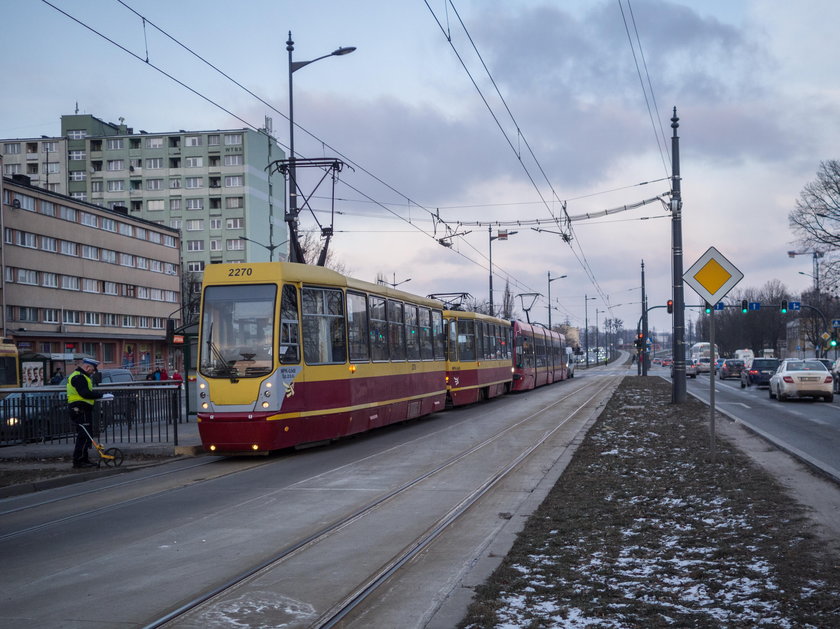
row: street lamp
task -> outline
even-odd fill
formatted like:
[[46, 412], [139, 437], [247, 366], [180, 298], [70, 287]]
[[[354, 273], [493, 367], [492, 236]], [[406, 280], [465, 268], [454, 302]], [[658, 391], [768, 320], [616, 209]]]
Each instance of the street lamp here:
[[497, 230], [497, 236], [492, 236], [492, 227], [488, 225], [489, 249], [489, 289], [490, 315], [495, 317], [493, 295], [493, 282], [492, 259], [492, 242], [497, 239], [502, 240], [507, 240], [508, 236], [518, 233], [517, 231]]
[[568, 276], [565, 274], [552, 278], [549, 270], [548, 273], [548, 294], [547, 298], [548, 302], [548, 329], [550, 330], [552, 329], [551, 318], [551, 301], [550, 294], [551, 282], [557, 280], [562, 279]]
[[585, 342], [585, 362], [587, 369], [589, 365], [589, 356], [588, 333], [588, 301], [598, 299], [595, 297], [590, 298], [585, 295]]
[[817, 294], [820, 294], [819, 273], [819, 267], [820, 265], [819, 260], [824, 256], [824, 252], [814, 251], [803, 252], [787, 251], [788, 255], [791, 259], [798, 255], [812, 255], [813, 259], [813, 274], [810, 275], [803, 272], [798, 272], [801, 274], [812, 277], [814, 281], [814, 289]]
[[260, 246], [268, 250], [269, 254], [269, 261], [273, 261], [273, 254], [274, 250], [289, 242], [289, 240], [287, 240], [275, 245], [266, 245], [262, 243], [244, 236], [240, 236], [241, 239], [255, 244]]
[[288, 226], [291, 245], [289, 258], [291, 262], [304, 263], [303, 255], [297, 235], [297, 223], [299, 211], [297, 205], [297, 192], [294, 141], [293, 87], [293, 73], [298, 70], [316, 61], [332, 56], [342, 56], [353, 52], [356, 47], [341, 47], [326, 55], [307, 61], [293, 61], [292, 56], [294, 45], [290, 30], [287, 45], [289, 67], [289, 121], [290, 125], [289, 156], [289, 201], [285, 219]]

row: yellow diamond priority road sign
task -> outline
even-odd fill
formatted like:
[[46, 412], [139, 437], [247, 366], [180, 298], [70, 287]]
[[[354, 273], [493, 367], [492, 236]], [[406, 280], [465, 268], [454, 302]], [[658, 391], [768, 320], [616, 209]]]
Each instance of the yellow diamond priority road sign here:
[[692, 288], [708, 303], [714, 305], [720, 301], [743, 277], [742, 273], [718, 251], [711, 246], [683, 276], [684, 281]]

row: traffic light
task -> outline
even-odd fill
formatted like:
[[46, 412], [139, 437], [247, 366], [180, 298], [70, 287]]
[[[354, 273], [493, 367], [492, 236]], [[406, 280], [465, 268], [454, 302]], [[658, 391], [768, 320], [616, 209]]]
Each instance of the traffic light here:
[[712, 311], [712, 305], [707, 302], [705, 302], [705, 314], [710, 314]]
[[748, 300], [744, 299], [741, 302], [741, 307], [742, 313], [747, 313], [749, 309], [749, 304]]
[[669, 299], [666, 303], [666, 307], [667, 313], [672, 314], [674, 309], [673, 302], [673, 300]]
[[781, 306], [780, 308], [782, 314], [787, 313], [788, 309], [788, 301], [786, 300], [782, 300], [781, 302]]
[[833, 332], [829, 341], [829, 347], [833, 348], [837, 347], [838, 343], [838, 336], [837, 332]]

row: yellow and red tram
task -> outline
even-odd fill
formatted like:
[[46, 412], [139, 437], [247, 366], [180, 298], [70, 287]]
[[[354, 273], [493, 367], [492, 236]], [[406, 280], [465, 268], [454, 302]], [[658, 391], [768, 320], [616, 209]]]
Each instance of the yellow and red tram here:
[[448, 333], [447, 357], [446, 366], [447, 402], [453, 406], [465, 405], [499, 396], [510, 391], [512, 384], [512, 340], [511, 322], [479, 313], [463, 311], [443, 311]]
[[202, 298], [197, 379], [199, 432], [206, 450], [219, 453], [260, 453], [306, 443], [326, 441], [436, 412], [444, 407], [446, 398], [445, 332], [441, 302], [351, 278], [322, 267], [280, 262], [207, 266], [205, 272]]

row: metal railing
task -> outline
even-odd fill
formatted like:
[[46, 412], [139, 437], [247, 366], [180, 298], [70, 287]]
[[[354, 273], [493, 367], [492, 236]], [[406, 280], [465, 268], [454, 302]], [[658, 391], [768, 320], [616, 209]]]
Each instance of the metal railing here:
[[[185, 420], [182, 386], [175, 383], [147, 382], [137, 382], [115, 385], [100, 385], [96, 389], [115, 395], [112, 401], [97, 401], [94, 406], [92, 430], [94, 437], [110, 443], [159, 443], [174, 442], [177, 446], [177, 426]], [[71, 421], [64, 387], [48, 386], [4, 390], [0, 402], [0, 447], [27, 443], [67, 443], [75, 440], [76, 428]]]

